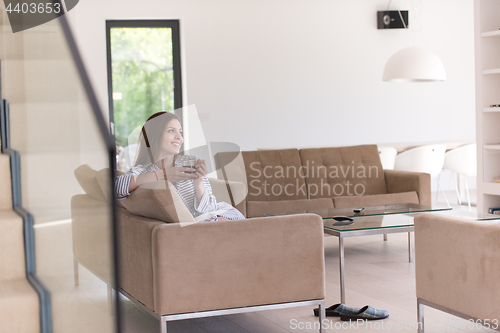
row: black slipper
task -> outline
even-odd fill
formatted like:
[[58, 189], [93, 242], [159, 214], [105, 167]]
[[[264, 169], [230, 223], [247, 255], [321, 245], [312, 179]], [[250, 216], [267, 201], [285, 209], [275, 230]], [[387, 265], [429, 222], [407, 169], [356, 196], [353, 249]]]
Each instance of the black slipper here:
[[340, 316], [342, 321], [359, 320], [359, 319], [364, 320], [379, 320], [387, 318], [389, 315], [389, 311], [375, 309], [370, 306], [366, 306], [362, 308], [356, 313], [350, 314], [341, 314]]
[[[342, 304], [337, 304], [333, 305], [328, 308], [325, 309], [326, 318], [327, 317], [338, 317], [342, 315], [351, 315], [356, 314], [359, 310], [359, 308], [346, 306], [347, 305], [340, 303]], [[313, 309], [315, 317], [319, 317], [319, 308], [318, 308]]]

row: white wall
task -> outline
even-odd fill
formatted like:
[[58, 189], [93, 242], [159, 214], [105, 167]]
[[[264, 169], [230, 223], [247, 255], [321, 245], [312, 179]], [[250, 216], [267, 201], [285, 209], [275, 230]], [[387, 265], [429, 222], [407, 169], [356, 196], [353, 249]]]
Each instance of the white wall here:
[[[391, 9], [410, 10], [410, 25], [421, 32], [398, 30], [376, 30], [376, 12], [387, 8], [388, 1], [363, 0], [351, 1], [329, 0], [209, 0], [132, 1], [128, 0], [88, 0], [80, 2], [69, 14], [80, 49], [103, 109], [107, 110], [105, 19], [181, 19], [181, 26], [186, 104], [196, 104], [208, 141], [228, 141], [236, 143], [244, 150], [277, 147], [333, 146], [372, 143], [411, 143], [438, 141], [475, 141], [473, 21], [472, 0], [454, 0], [392, 1]], [[383, 68], [388, 58], [398, 50], [413, 45], [427, 47], [436, 53], [444, 63], [448, 79], [442, 83], [386, 83], [381, 80]]]

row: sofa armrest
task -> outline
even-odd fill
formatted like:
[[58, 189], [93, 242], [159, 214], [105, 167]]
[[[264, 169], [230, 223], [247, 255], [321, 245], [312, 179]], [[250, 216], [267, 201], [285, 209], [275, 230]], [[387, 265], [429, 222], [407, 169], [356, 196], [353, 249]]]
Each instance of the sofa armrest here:
[[388, 193], [394, 193], [409, 192], [413, 191], [417, 192], [420, 204], [430, 206], [431, 204], [431, 181], [430, 174], [424, 173], [395, 170], [384, 170]]
[[499, 279], [500, 273], [500, 222], [475, 221], [455, 218], [435, 213], [426, 213], [415, 217], [415, 249], [416, 287], [417, 297], [479, 319], [489, 319], [490, 325], [494, 319], [500, 320], [500, 283]]
[[151, 309], [154, 309], [153, 270], [152, 247], [152, 234], [155, 227], [167, 223], [157, 220], [132, 214], [125, 209], [117, 207], [116, 209], [117, 215], [118, 251], [120, 267], [119, 266], [120, 278], [120, 288]]
[[161, 315], [231, 308], [307, 300], [323, 299], [325, 295], [323, 233], [323, 220], [316, 214], [302, 214], [292, 216], [268, 217], [228, 221], [203, 222], [184, 227], [177, 224], [165, 224], [155, 227], [153, 234], [153, 244], [155, 312]]
[[111, 210], [108, 203], [103, 201], [94, 199], [86, 194], [79, 194], [71, 197], [72, 235], [72, 239], [73, 255], [77, 260], [94, 274], [107, 283], [112, 283], [113, 279], [113, 274], [112, 229]]
[[[154, 309], [153, 288], [152, 236], [154, 227], [165, 223], [160, 221], [132, 214], [122, 207], [116, 207], [117, 222], [116, 227], [118, 238], [117, 246], [120, 266], [120, 288], [144, 304], [150, 309]], [[72, 224], [72, 240], [74, 257], [83, 265], [106, 283], [113, 284], [114, 279], [113, 264], [112, 227], [111, 212], [109, 204], [103, 201], [96, 200], [87, 195], [78, 194], [72, 197], [71, 202]]]
[[[247, 216], [246, 211], [246, 205], [247, 187], [244, 183], [232, 181], [228, 181], [233, 197], [236, 207], [244, 216]], [[231, 201], [226, 184], [226, 181], [214, 178], [209, 178], [209, 181], [212, 188], [212, 191], [218, 202], [223, 201], [231, 205]]]

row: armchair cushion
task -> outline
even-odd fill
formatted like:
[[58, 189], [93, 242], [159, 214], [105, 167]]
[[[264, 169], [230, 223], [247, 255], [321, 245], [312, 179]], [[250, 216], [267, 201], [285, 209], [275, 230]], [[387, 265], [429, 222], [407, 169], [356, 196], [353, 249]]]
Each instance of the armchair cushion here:
[[108, 168], [104, 168], [98, 171], [97, 171], [95, 175], [97, 182], [104, 197], [106, 202], [111, 202], [111, 194], [113, 189], [111, 179], [110, 169]]
[[177, 193], [175, 189], [169, 181], [168, 184], [168, 190], [165, 186], [165, 181], [157, 181], [159, 182], [149, 183], [148, 187], [140, 187], [133, 191], [128, 198], [120, 201], [123, 206], [131, 213], [140, 216], [147, 217], [165, 222], [195, 222], [194, 218]]
[[[109, 168], [104, 168], [98, 171], [95, 170], [86, 164], [84, 164], [77, 168], [74, 172], [76, 178], [80, 185], [88, 195], [92, 198], [96, 200], [107, 202], [111, 202], [111, 197], [112, 189], [110, 177], [111, 176]], [[115, 171], [116, 176], [123, 174], [123, 172]], [[117, 201], [118, 206], [121, 207], [121, 203]]]
[[[97, 174], [98, 172], [86, 164], [84, 164], [75, 169], [74, 173], [77, 180], [80, 185], [87, 195], [88, 194], [93, 199], [101, 201], [108, 202], [105, 195], [104, 195], [100, 185], [97, 179]], [[102, 171], [100, 175], [101, 179], [104, 174]], [[102, 169], [105, 170], [110, 170], [108, 169]]]

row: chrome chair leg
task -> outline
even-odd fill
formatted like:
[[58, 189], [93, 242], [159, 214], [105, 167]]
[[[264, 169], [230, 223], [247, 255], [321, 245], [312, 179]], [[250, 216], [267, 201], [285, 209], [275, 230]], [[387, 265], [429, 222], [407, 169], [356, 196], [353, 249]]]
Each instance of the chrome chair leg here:
[[441, 185], [440, 184], [438, 180], [438, 192], [436, 193], [439, 193], [439, 190], [440, 188], [445, 200], [448, 207], [450, 207], [449, 201], [448, 200]]
[[466, 191], [467, 195], [468, 205], [469, 211], [471, 211], [471, 202], [470, 197], [468, 184], [467, 180], [467, 176], [464, 176], [465, 180]]
[[161, 333], [167, 333], [167, 319], [166, 321], [165, 317], [161, 317], [160, 319], [161, 329]]
[[420, 303], [420, 299], [417, 299], [417, 313], [418, 321], [417, 326], [418, 324], [418, 333], [424, 333], [424, 305]]
[[456, 191], [458, 204], [461, 205], [462, 201], [461, 203], [461, 198], [458, 187], [458, 180], [459, 174], [455, 174], [454, 181], [455, 179], [455, 189]]
[[320, 328], [319, 332], [321, 333], [325, 333], [325, 331], [323, 327], [323, 321], [326, 317], [326, 313], [325, 302], [324, 300], [320, 303], [319, 308], [319, 318]]

